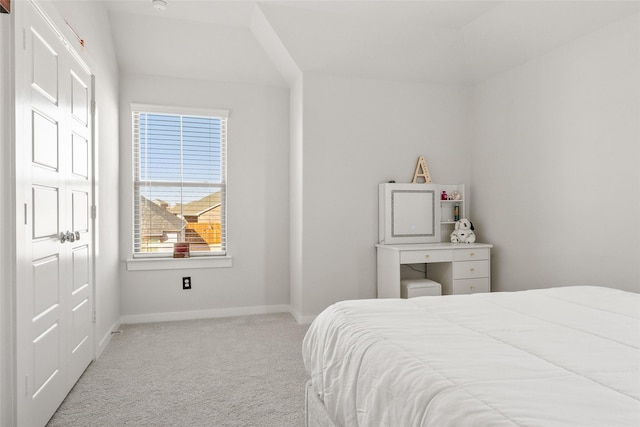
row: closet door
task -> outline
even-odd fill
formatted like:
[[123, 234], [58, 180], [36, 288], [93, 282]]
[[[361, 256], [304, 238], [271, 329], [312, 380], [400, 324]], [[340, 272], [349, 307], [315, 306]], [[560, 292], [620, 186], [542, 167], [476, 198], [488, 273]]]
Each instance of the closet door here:
[[17, 308], [17, 385], [18, 425], [45, 425], [73, 385], [91, 361], [94, 353], [92, 315], [91, 255], [92, 251], [90, 207], [92, 183], [91, 162], [91, 77], [71, 54], [53, 29], [42, 17], [30, 2], [23, 2], [15, 8], [17, 22], [16, 29], [16, 193], [18, 211], [17, 218], [16, 302]]

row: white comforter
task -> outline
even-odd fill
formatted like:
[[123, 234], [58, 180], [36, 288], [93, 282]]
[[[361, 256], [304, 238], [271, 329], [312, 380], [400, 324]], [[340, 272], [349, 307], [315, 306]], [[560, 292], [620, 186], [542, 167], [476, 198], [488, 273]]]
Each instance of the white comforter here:
[[581, 286], [517, 292], [417, 298], [406, 300], [395, 299], [347, 301], [335, 304], [320, 314], [312, 324], [303, 342], [303, 358], [315, 391], [324, 402], [330, 416], [338, 426], [496, 426], [500, 425], [555, 426], [640, 426], [640, 295], [607, 288]]

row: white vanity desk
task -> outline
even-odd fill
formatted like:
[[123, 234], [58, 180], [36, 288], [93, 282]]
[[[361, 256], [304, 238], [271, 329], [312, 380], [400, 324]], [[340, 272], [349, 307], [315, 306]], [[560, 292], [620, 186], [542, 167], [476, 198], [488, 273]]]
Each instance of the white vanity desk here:
[[465, 294], [480, 292], [490, 292], [490, 250], [494, 245], [478, 243], [469, 244], [463, 243], [431, 243], [427, 244], [396, 244], [392, 245], [376, 244], [377, 252], [377, 298], [400, 298], [401, 264], [426, 264], [427, 277], [442, 284], [442, 295]]

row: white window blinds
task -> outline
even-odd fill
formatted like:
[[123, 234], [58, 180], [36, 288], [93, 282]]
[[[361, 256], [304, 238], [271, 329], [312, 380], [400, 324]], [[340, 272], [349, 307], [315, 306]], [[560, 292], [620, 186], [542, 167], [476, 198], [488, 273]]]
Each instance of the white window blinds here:
[[189, 243], [191, 256], [226, 254], [226, 196], [226, 149], [227, 111], [221, 111], [181, 114], [185, 111], [173, 112], [169, 109], [146, 106], [133, 106], [134, 219], [134, 256], [171, 256], [175, 243]]

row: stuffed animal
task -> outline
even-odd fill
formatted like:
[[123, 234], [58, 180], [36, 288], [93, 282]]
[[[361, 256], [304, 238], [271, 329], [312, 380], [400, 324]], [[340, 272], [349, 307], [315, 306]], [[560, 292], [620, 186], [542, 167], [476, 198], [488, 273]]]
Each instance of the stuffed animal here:
[[454, 231], [450, 234], [450, 239], [452, 243], [474, 243], [476, 239], [474, 231], [474, 227], [471, 221], [466, 218], [459, 219], [461, 220], [456, 221]]

